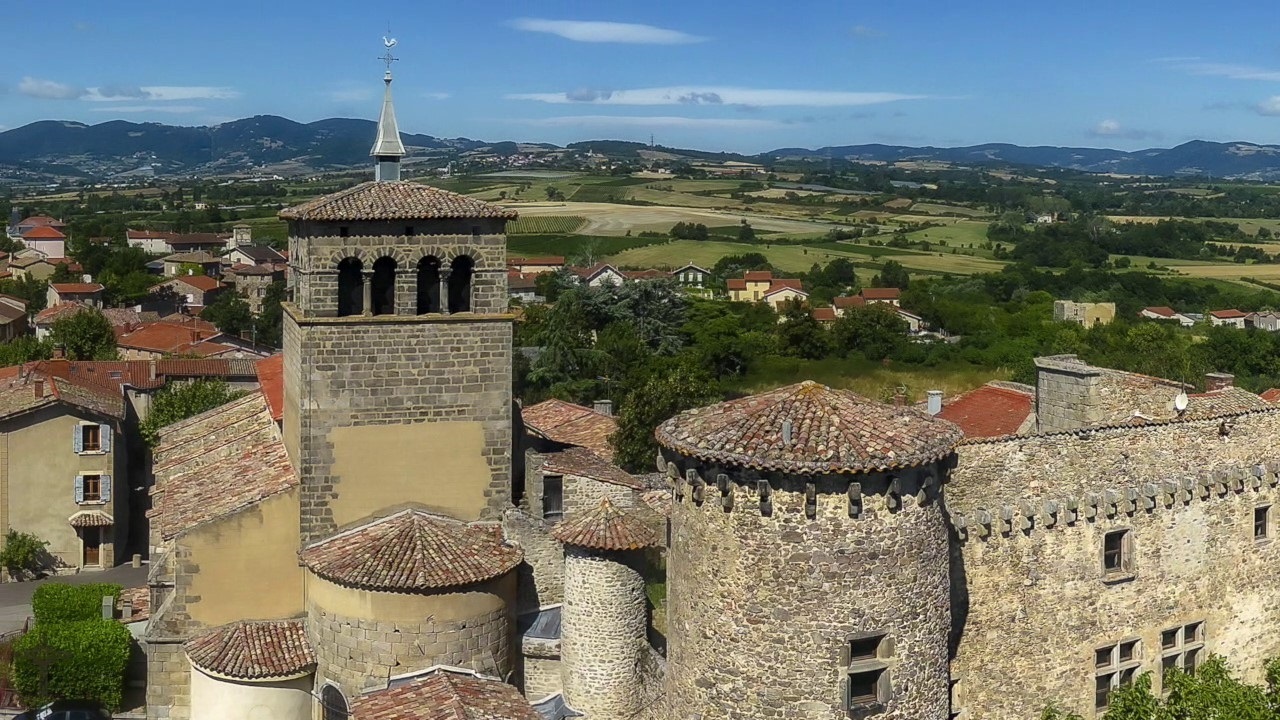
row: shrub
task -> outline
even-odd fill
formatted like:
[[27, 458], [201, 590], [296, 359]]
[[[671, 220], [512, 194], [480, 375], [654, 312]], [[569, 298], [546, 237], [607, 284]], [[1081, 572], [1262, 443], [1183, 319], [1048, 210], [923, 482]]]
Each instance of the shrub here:
[[0, 552], [0, 566], [4, 567], [13, 579], [20, 580], [50, 566], [51, 558], [46, 550], [48, 543], [33, 534], [19, 532], [11, 529], [6, 534], [4, 547]]
[[37, 588], [32, 599], [33, 612], [37, 623], [55, 623], [85, 621], [101, 618], [101, 605], [103, 596], [112, 596], [113, 606], [119, 598], [122, 588], [119, 584], [101, 583], [78, 585], [51, 582]]
[[[125, 676], [130, 655], [131, 635], [124, 625], [113, 620], [96, 619], [72, 622], [37, 623], [34, 629], [15, 642], [14, 685], [27, 707], [36, 707], [60, 699], [79, 699], [96, 700], [114, 712], [122, 706]], [[48, 667], [46, 685], [43, 668], [45, 658], [53, 661]]]

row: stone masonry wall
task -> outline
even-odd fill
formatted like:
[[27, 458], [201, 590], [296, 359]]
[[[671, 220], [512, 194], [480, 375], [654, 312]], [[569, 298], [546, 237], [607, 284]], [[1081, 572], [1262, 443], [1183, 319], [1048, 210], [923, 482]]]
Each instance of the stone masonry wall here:
[[181, 642], [173, 641], [161, 643], [149, 643], [146, 650], [147, 668], [146, 716], [148, 720], [185, 720], [190, 717], [190, 666]]
[[[766, 503], [753, 476], [731, 476], [722, 491], [715, 482], [701, 487], [686, 482], [684, 472], [695, 468], [704, 478], [717, 476], [699, 467], [666, 468], [677, 482], [672, 517], [672, 544], [668, 556], [668, 639], [667, 698], [669, 720], [845, 719], [862, 715], [843, 709], [849, 641], [865, 633], [884, 633], [890, 692], [877, 717], [898, 720], [941, 720], [949, 716], [947, 629], [950, 623], [947, 526], [938, 498], [940, 469], [907, 472], [900, 475], [890, 508], [889, 477], [860, 475], [814, 479], [812, 520], [806, 508], [808, 489], [802, 477], [768, 477]], [[861, 481], [857, 517], [851, 517], [850, 481]]]
[[564, 547], [549, 534], [549, 526], [539, 517], [533, 517], [521, 508], [513, 508], [503, 514], [503, 536], [518, 544], [525, 555], [518, 569], [518, 591], [517, 608], [520, 614], [563, 602], [564, 593]]
[[525, 657], [523, 663], [523, 691], [526, 697], [531, 702], [536, 702], [542, 699], [561, 692], [562, 663], [559, 658]]
[[436, 622], [429, 618], [420, 623], [392, 622], [355, 618], [336, 614], [314, 604], [309, 604], [306, 624], [308, 637], [317, 654], [316, 688], [333, 681], [347, 697], [354, 697], [367, 688], [384, 688], [389, 677], [427, 668], [439, 664], [468, 668], [498, 676], [505, 676], [512, 668], [510, 644], [511, 625], [509, 611], [503, 608], [460, 620]]
[[[1140, 672], [1151, 671], [1156, 688], [1160, 689], [1161, 631], [1203, 621], [1205, 651], [1224, 655], [1247, 682], [1262, 682], [1264, 661], [1280, 656], [1280, 542], [1277, 438], [1280, 434], [1280, 412], [1268, 411], [1233, 418], [1180, 422], [1148, 427], [1083, 431], [960, 446], [958, 465], [945, 492], [952, 523], [957, 526], [953, 554], [954, 596], [958, 643], [954, 666], [960, 705], [972, 720], [1020, 720], [1037, 715], [1049, 701], [1092, 718], [1094, 706], [1094, 650], [1137, 638]], [[1101, 564], [1104, 535], [1114, 530], [1129, 530], [1133, 571], [1107, 577]], [[1254, 509], [1272, 505], [1267, 539], [1254, 539]]]
[[643, 577], [622, 557], [610, 554], [595, 554], [581, 548], [567, 547], [565, 562], [565, 600], [562, 610], [561, 654], [565, 697], [569, 705], [590, 720], [605, 720], [631, 717], [645, 705], [640, 674], [643, 658], [649, 651], [646, 637], [647, 611]]
[[[491, 474], [476, 491], [486, 498], [486, 519], [498, 519], [502, 510], [510, 506], [511, 388], [511, 329], [509, 321], [459, 321], [452, 319], [425, 321], [346, 318], [312, 324], [300, 321], [298, 351], [304, 359], [298, 374], [300, 404], [298, 461], [302, 495], [302, 538], [304, 544], [332, 533], [336, 528], [329, 503], [334, 499], [333, 451], [328, 435], [336, 427], [467, 421], [481, 423], [484, 434], [484, 456]], [[432, 478], [429, 468], [423, 468], [425, 482], [476, 482], [475, 478]], [[298, 322], [291, 313], [285, 326]]]

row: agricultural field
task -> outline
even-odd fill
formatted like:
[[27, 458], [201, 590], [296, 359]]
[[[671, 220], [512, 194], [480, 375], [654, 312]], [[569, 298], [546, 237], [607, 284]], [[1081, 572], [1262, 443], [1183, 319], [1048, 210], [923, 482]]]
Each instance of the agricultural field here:
[[540, 216], [522, 217], [515, 221], [507, 223], [506, 230], [508, 235], [535, 234], [568, 234], [577, 232], [586, 222], [585, 218], [577, 216], [560, 216], [548, 215]]
[[[906, 233], [906, 237], [912, 241], [927, 241], [935, 245], [945, 241], [948, 247], [967, 247], [972, 244], [976, 249], [987, 242], [987, 234], [988, 223], [979, 221], [959, 220], [941, 227], [933, 227]], [[897, 219], [903, 219], [900, 215]]]
[[921, 213], [929, 215], [961, 215], [974, 218], [991, 217], [990, 213], [986, 211], [957, 205], [915, 202], [909, 209], [914, 213]]
[[649, 231], [667, 233], [676, 222], [702, 223], [710, 227], [737, 226], [744, 217], [758, 231], [782, 233], [791, 236], [817, 237], [826, 234], [834, 225], [830, 223], [762, 216], [752, 213], [730, 213], [710, 209], [667, 206], [647, 206], [569, 201], [565, 202], [515, 203], [506, 205], [518, 211], [522, 218], [546, 215], [584, 217], [587, 222], [577, 231], [584, 234], [601, 235], [624, 235]]
[[1174, 219], [1196, 221], [1212, 220], [1222, 222], [1235, 224], [1239, 226], [1243, 232], [1255, 236], [1259, 228], [1264, 227], [1280, 238], [1280, 219], [1238, 218], [1205, 218], [1201, 217], [1185, 218], [1176, 218], [1169, 216], [1139, 216], [1111, 215], [1106, 218], [1116, 223], [1130, 222], [1135, 223], [1155, 223], [1162, 220]]

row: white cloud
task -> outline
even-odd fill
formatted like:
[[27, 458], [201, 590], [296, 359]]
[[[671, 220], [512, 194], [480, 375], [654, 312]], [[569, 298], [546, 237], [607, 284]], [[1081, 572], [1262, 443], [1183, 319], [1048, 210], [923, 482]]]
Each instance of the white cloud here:
[[204, 107], [187, 105], [121, 105], [111, 104], [91, 108], [92, 112], [113, 113], [160, 113], [187, 114], [203, 111]]
[[429, 92], [423, 93], [423, 97], [428, 99], [437, 101], [449, 99], [452, 94], [445, 92]]
[[609, 91], [578, 90], [556, 93], [522, 93], [505, 95], [506, 99], [534, 101], [555, 104], [588, 104], [645, 106], [691, 104], [742, 105], [757, 107], [796, 106], [823, 107], [862, 106], [909, 100], [927, 99], [928, 96], [885, 92], [857, 92], [716, 87], [678, 86], [672, 87]]
[[74, 99], [81, 96], [85, 90], [71, 85], [43, 79], [39, 79], [28, 76], [22, 79], [18, 86], [19, 92], [30, 97], [45, 99]]
[[1087, 132], [1088, 134], [1097, 137], [1119, 138], [1137, 140], [1158, 137], [1159, 133], [1147, 130], [1130, 128], [1124, 126], [1115, 119], [1104, 119]]
[[1254, 106], [1255, 111], [1260, 115], [1269, 116], [1280, 116], [1280, 96], [1273, 96]]
[[785, 127], [786, 123], [770, 120], [735, 118], [693, 118], [673, 116], [596, 116], [566, 116], [521, 120], [516, 122], [530, 125], [556, 127], [600, 127], [668, 129], [673, 128], [690, 128], [740, 130], [771, 129]]
[[241, 94], [233, 88], [209, 86], [105, 86], [86, 89], [81, 99], [98, 102], [109, 102], [144, 99], [154, 101], [226, 100], [238, 98]]
[[1251, 65], [1209, 62], [1203, 62], [1173, 58], [1162, 60], [1192, 75], [1211, 77], [1220, 77], [1236, 80], [1252, 80], [1257, 81], [1280, 82], [1280, 70], [1264, 68]]
[[600, 21], [578, 21], [531, 18], [521, 18], [511, 21], [511, 26], [521, 31], [547, 33], [578, 42], [673, 45], [703, 42], [705, 38], [674, 30], [649, 25]]

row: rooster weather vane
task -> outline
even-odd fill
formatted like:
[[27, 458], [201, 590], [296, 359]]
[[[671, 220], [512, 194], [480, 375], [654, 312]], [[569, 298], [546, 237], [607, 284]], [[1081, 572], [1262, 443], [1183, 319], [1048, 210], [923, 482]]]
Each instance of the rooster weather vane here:
[[380, 58], [386, 65], [388, 74], [390, 72], [392, 63], [400, 59], [392, 55], [391, 49], [396, 46], [398, 41], [394, 38], [383, 36], [383, 43], [385, 47], [385, 54]]

